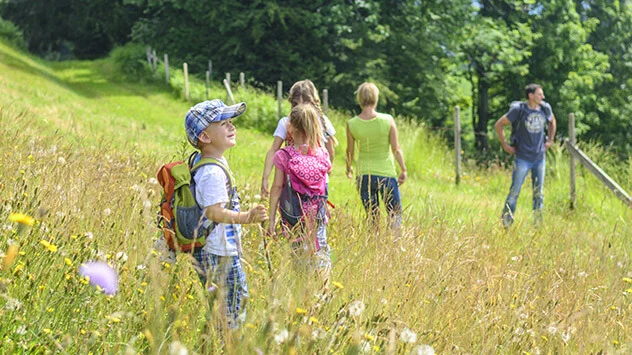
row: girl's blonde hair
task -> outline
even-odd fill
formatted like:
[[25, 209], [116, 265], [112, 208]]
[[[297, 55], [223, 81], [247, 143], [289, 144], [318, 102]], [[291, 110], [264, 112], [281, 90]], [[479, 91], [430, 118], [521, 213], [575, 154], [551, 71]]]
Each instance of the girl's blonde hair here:
[[305, 135], [306, 143], [310, 148], [314, 149], [318, 147], [323, 138], [323, 134], [320, 119], [315, 107], [310, 104], [299, 104], [292, 108], [290, 115], [290, 123], [294, 129]]
[[322, 116], [323, 112], [320, 106], [321, 101], [316, 88], [312, 81], [307, 79], [297, 82], [290, 88], [288, 101], [289, 100], [292, 108], [300, 104], [311, 104], [316, 110], [318, 115]]
[[378, 101], [379, 95], [379, 90], [375, 84], [369, 82], [365, 82], [360, 85], [357, 91], [357, 100], [360, 106], [363, 108], [367, 106], [375, 105]]

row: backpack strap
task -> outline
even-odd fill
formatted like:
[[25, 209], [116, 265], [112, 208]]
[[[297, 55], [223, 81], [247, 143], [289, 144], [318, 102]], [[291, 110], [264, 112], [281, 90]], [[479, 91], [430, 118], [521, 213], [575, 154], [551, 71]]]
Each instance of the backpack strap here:
[[[235, 207], [234, 200], [236, 192], [235, 185], [235, 180], [234, 176], [231, 171], [224, 163], [217, 159], [210, 157], [201, 158], [197, 163], [193, 164], [193, 163], [199, 154], [198, 152], [194, 152], [189, 158], [189, 165], [191, 168], [191, 176], [193, 182], [193, 177], [196, 171], [204, 166], [209, 165], [214, 165], [219, 167], [223, 170], [226, 175], [227, 179], [226, 190], [227, 188], [229, 202], [226, 208], [231, 210]], [[210, 233], [219, 223], [212, 221], [208, 229]], [[196, 203], [198, 203], [195, 194], [195, 188], [192, 188], [192, 193]], [[199, 204], [198, 205], [202, 210], [203, 208]]]

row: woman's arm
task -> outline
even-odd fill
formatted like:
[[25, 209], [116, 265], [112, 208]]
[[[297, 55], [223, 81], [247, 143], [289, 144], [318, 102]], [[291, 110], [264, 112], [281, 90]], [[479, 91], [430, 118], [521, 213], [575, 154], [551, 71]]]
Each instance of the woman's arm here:
[[391, 146], [392, 152], [400, 168], [400, 173], [398, 179], [398, 184], [400, 185], [404, 183], [407, 177], [407, 172], [402, 151], [398, 139], [398, 134], [396, 126], [394, 119], [391, 119], [391, 125], [389, 135], [389, 141]]
[[285, 178], [285, 174], [279, 167], [275, 167], [275, 173], [273, 182], [270, 193], [270, 221], [268, 225], [268, 232], [273, 236], [276, 226], [276, 214], [282, 189], [284, 184]]
[[273, 158], [275, 154], [280, 148], [284, 141], [280, 137], [274, 136], [274, 140], [271, 146], [266, 155], [263, 174], [262, 178], [261, 189], [261, 194], [263, 198], [267, 197], [269, 192], [268, 187], [269, 182], [268, 181], [270, 175], [273, 167]]
[[352, 178], [353, 176], [353, 170], [352, 166], [354, 158], [354, 154], [355, 142], [354, 138], [350, 130], [349, 125], [347, 122], [346, 131], [347, 138], [346, 161], [346, 173], [348, 178]]

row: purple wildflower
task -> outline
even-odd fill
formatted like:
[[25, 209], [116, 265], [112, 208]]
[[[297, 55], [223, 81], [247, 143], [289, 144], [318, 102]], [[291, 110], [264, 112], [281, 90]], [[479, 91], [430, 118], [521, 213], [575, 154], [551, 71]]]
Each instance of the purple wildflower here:
[[111, 295], [116, 293], [118, 288], [118, 277], [116, 271], [111, 268], [107, 263], [101, 262], [89, 262], [80, 266], [79, 271], [80, 275], [84, 277], [89, 277], [89, 281], [92, 285], [100, 287], [106, 295]]

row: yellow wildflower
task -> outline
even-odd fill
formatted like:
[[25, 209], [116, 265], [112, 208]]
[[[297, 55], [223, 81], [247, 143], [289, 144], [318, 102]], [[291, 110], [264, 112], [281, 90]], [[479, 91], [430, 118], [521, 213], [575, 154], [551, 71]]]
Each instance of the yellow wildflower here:
[[315, 323], [319, 323], [318, 319], [314, 317], [310, 317], [309, 320], [310, 322]]
[[370, 341], [374, 341], [375, 339], [375, 337], [367, 333], [365, 333], [364, 336], [365, 340]]
[[1, 269], [5, 270], [9, 269], [12, 265], [15, 259], [18, 252], [18, 245], [16, 244], [10, 244], [8, 248], [6, 254], [6, 255], [3, 261], [3, 268]]
[[40, 240], [40, 244], [41, 244], [48, 250], [53, 253], [57, 251], [59, 249], [53, 244], [52, 244], [45, 240]]
[[338, 288], [339, 289], [340, 289], [344, 288], [343, 284], [339, 282], [335, 281], [331, 283]]
[[19, 213], [14, 213], [10, 214], [9, 219], [12, 222], [16, 222], [25, 225], [29, 226], [33, 226], [35, 220], [31, 217], [27, 215]]
[[628, 283], [632, 283], [632, 279], [627, 277], [625, 277], [621, 279], [623, 280], [623, 281]]
[[64, 260], [66, 264], [66, 265], [71, 266], [73, 265], [72, 260], [68, 258], [64, 258]]
[[296, 309], [296, 313], [299, 314], [307, 314], [307, 310], [297, 307]]

